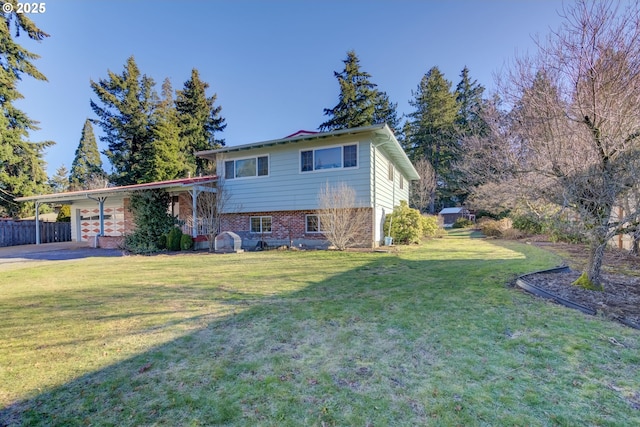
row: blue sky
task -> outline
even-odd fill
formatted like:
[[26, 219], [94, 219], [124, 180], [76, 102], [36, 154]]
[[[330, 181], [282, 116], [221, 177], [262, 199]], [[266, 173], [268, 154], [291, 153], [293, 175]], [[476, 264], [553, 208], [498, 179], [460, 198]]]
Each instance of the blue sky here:
[[[342, 70], [347, 51], [353, 49], [359, 56], [362, 69], [372, 75], [372, 80], [397, 103], [400, 115], [411, 111], [408, 101], [423, 75], [433, 66], [438, 66], [455, 88], [464, 65], [469, 68], [472, 77], [491, 91], [494, 87], [494, 76], [518, 54], [535, 51], [534, 36], [546, 34], [559, 26], [562, 2], [549, 0], [404, 1], [362, 0], [235, 1], [93, 0], [48, 0], [44, 14], [29, 16], [51, 37], [37, 44], [21, 36], [19, 42], [42, 57], [35, 64], [50, 80], [45, 83], [26, 78], [18, 87], [25, 97], [18, 104], [30, 117], [40, 122], [41, 130], [31, 134], [32, 141], [53, 140], [57, 144], [47, 150], [45, 158], [51, 176], [62, 163], [70, 169], [85, 119], [95, 118], [88, 102], [96, 99], [90, 87], [90, 80], [106, 79], [108, 70], [121, 74], [127, 57], [134, 55], [142, 72], [155, 79], [158, 92], [163, 79], [169, 76], [175, 89], [180, 89], [194, 67], [200, 71], [201, 78], [210, 84], [210, 94], [216, 93], [228, 126], [222, 134], [229, 146], [284, 137], [300, 129], [315, 130], [325, 119], [322, 109], [336, 106], [339, 89], [333, 72]], [[101, 151], [107, 147], [99, 141]]]

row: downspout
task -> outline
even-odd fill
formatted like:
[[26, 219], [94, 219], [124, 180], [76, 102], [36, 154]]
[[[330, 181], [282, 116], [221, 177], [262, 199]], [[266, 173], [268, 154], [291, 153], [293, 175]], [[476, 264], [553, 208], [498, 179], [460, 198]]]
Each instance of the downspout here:
[[40, 245], [41, 243], [40, 229], [39, 214], [39, 209], [40, 203], [39, 201], [35, 201], [35, 221], [36, 231], [35, 233], [36, 245]]
[[[376, 225], [375, 223], [377, 204], [377, 160], [376, 162], [377, 154], [377, 150], [378, 146], [382, 145], [388, 141], [389, 137], [387, 135], [387, 141], [383, 141], [376, 144], [374, 136], [371, 141], [372, 150], [373, 156], [373, 195], [372, 199], [373, 203], [373, 221], [372, 221], [374, 229], [372, 230], [375, 237], [376, 233], [375, 229]], [[382, 229], [383, 239], [385, 236], [384, 225], [383, 223]]]

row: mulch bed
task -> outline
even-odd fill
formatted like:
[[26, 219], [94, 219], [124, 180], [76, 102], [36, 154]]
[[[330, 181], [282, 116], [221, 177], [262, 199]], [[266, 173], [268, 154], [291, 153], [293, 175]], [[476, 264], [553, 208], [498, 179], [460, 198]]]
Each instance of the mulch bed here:
[[587, 263], [588, 251], [586, 245], [561, 243], [552, 243], [547, 241], [534, 239], [527, 239], [528, 243], [538, 246], [555, 253], [560, 256], [565, 264], [570, 267], [570, 271], [555, 273], [538, 273], [526, 276], [526, 280], [535, 286], [564, 299], [595, 310], [600, 315], [623, 322], [629, 326], [640, 328], [640, 257], [635, 256], [624, 250], [608, 249], [605, 253], [602, 272], [604, 292], [586, 290], [571, 284], [580, 276]]
[[572, 284], [582, 273], [572, 270], [566, 272], [546, 273], [538, 273], [525, 276], [528, 282], [552, 294], [581, 305], [596, 310], [598, 314], [640, 328], [640, 277], [615, 274], [603, 274], [603, 292], [587, 290]]

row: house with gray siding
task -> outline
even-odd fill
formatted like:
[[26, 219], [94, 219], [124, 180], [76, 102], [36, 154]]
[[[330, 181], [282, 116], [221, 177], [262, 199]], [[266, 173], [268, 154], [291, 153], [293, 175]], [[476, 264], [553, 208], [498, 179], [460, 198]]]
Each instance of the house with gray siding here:
[[403, 200], [408, 200], [411, 181], [420, 179], [418, 174], [387, 124], [377, 125], [322, 133], [301, 131], [285, 138], [198, 152], [198, 156], [216, 161], [218, 178], [229, 197], [225, 205], [220, 231], [231, 231], [242, 237], [244, 249], [266, 244], [270, 246], [291, 245], [298, 247], [326, 247], [328, 243], [324, 240], [322, 219], [318, 214], [320, 189], [344, 183], [356, 191], [356, 207], [369, 212], [369, 241], [372, 247], [382, 244], [385, 234], [383, 227], [385, 216]]

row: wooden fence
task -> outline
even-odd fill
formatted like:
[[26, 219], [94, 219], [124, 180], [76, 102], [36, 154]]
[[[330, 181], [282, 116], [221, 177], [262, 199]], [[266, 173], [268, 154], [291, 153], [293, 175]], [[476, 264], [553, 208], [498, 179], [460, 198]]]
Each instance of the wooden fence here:
[[[0, 221], [0, 247], [21, 245], [28, 244], [36, 244], [36, 224], [35, 220], [26, 220], [24, 221]], [[71, 241], [71, 223], [67, 222], [44, 222], [40, 221], [40, 242], [45, 243], [62, 242]]]

